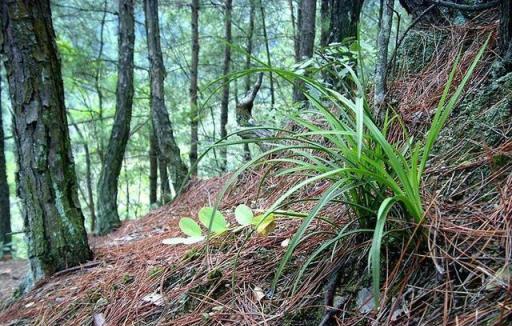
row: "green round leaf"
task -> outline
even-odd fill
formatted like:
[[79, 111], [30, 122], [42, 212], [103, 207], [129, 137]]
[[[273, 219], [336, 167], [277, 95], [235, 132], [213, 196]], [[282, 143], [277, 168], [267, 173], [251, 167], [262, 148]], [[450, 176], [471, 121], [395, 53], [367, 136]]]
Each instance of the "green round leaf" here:
[[[203, 207], [199, 212], [199, 220], [206, 228], [210, 228], [211, 232], [218, 234], [224, 233], [227, 229], [227, 223], [224, 217], [220, 211], [216, 210], [213, 215], [214, 208], [210, 207]], [[213, 222], [212, 220], [213, 217]]]
[[191, 237], [199, 237], [203, 234], [200, 227], [192, 218], [186, 217], [185, 218], [181, 218], [179, 222], [179, 226], [183, 233]]
[[252, 223], [254, 216], [252, 210], [247, 206], [243, 204], [240, 204], [235, 210], [235, 217], [237, 221], [240, 225], [244, 226], [252, 224]]

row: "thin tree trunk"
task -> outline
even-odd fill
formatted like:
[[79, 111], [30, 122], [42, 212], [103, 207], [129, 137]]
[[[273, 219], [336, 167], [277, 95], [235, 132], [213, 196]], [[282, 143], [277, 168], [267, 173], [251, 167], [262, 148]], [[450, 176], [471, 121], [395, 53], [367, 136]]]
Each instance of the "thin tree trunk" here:
[[86, 184], [87, 190], [88, 206], [90, 214], [90, 231], [94, 231], [96, 227], [96, 223], [97, 219], [96, 215], [94, 199], [93, 194], [93, 187], [91, 167], [91, 161], [90, 157], [91, 157], [88, 144], [85, 141], [83, 145], [84, 149], [86, 162]]
[[168, 171], [167, 173], [168, 164], [165, 160], [160, 154], [158, 157], [158, 164], [160, 179], [160, 193], [161, 195], [160, 200], [162, 204], [169, 202], [172, 198], [172, 195], [169, 180]]
[[380, 115], [385, 103], [387, 73], [388, 53], [388, 48], [392, 25], [392, 21], [394, 0], [383, 0], [382, 5], [382, 16], [380, 23], [377, 44], [377, 57], [375, 77], [375, 82], [374, 103], [375, 109], [374, 113], [376, 118]]
[[[253, 40], [255, 20], [255, 5], [254, 0], [250, 0], [250, 12], [249, 25], [247, 31], [247, 41], [246, 52], [247, 52], [245, 60], [245, 65], [244, 69], [248, 71], [251, 67], [251, 58], [253, 50]], [[249, 92], [251, 88], [251, 77], [249, 73], [245, 77], [245, 93]]]
[[199, 0], [192, 0], [192, 13], [191, 18], [192, 40], [192, 49], [191, 72], [190, 100], [191, 132], [191, 145], [189, 157], [191, 169], [191, 175], [196, 176], [198, 172], [198, 168], [196, 164], [198, 157], [198, 118], [199, 120], [198, 111], [198, 72], [199, 52], [200, 48], [199, 43], [199, 31], [198, 27], [199, 21]]
[[1, 83], [1, 77], [0, 80], [0, 259], [5, 255], [10, 255], [12, 250], [11, 222], [9, 192], [9, 187], [7, 178], [4, 141], [2, 102], [1, 94], [3, 85]]
[[[265, 11], [263, 6], [261, 0], [260, 1], [260, 8], [262, 23], [263, 33], [264, 39], [267, 58], [267, 65], [271, 67], [271, 57], [267, 32], [266, 26], [265, 15]], [[271, 108], [273, 109], [275, 105], [274, 85], [273, 80], [272, 72], [270, 72], [269, 75], [270, 84], [271, 102]]]
[[157, 140], [160, 155], [163, 157], [168, 164], [168, 170], [174, 187], [177, 191], [183, 186], [187, 180], [188, 168], [182, 160], [179, 148], [175, 140], [170, 118], [165, 104], [164, 83], [165, 73], [160, 42], [160, 35], [158, 13], [158, 0], [144, 0], [144, 7], [150, 67], [150, 81], [151, 85], [150, 96], [152, 121]]
[[290, 16], [291, 20], [293, 37], [294, 47], [295, 60], [296, 62], [300, 61], [299, 50], [299, 39], [297, 23], [295, 15], [295, 10], [293, 4], [293, 0], [288, 0], [289, 7], [290, 11]]
[[157, 203], [157, 196], [158, 174], [158, 167], [157, 144], [157, 140], [152, 127], [150, 130], [150, 139], [149, 162], [150, 166], [149, 185], [149, 201], [151, 206]]
[[87, 204], [90, 214], [90, 227], [91, 231], [95, 231], [96, 220], [96, 216], [94, 199], [93, 194], [92, 178], [90, 152], [88, 144], [85, 138], [77, 124], [72, 120], [70, 115], [71, 124], [75, 129], [81, 141], [82, 145], [84, 149], [86, 164], [86, 179], [87, 197], [82, 193], [84, 200], [87, 198]]
[[101, 87], [100, 82], [102, 78], [101, 73], [102, 68], [101, 62], [103, 54], [104, 44], [104, 33], [107, 11], [107, 0], [104, 0], [103, 7], [103, 13], [102, 18], [100, 24], [100, 33], [99, 48], [95, 63], [96, 69], [94, 77], [95, 79], [94, 86], [97, 94], [98, 100], [98, 110], [100, 129], [99, 133], [96, 125], [94, 125], [94, 130], [97, 138], [98, 144], [97, 152], [101, 162], [103, 162], [105, 158], [104, 157], [103, 125], [103, 115], [104, 111], [103, 104], [103, 93]]
[[118, 184], [124, 156], [130, 132], [130, 124], [131, 120], [134, 90], [133, 78], [134, 70], [134, 43], [135, 39], [134, 28], [134, 0], [119, 0], [119, 37], [118, 41], [119, 65], [116, 93], [116, 111], [107, 150], [100, 174], [97, 188], [98, 200], [97, 204], [98, 212], [96, 227], [96, 233], [101, 234], [108, 233], [120, 225], [120, 220], [117, 208], [118, 206]]
[[49, 0], [39, 1], [1, 1], [0, 6], [0, 16], [3, 44], [2, 48], [7, 58], [5, 64], [8, 76], [14, 120], [13, 132], [15, 137], [18, 170], [17, 183], [26, 233], [29, 259], [31, 267], [31, 281], [35, 282], [58, 271], [80, 264], [90, 259], [92, 255], [88, 245], [83, 216], [78, 198], [76, 178], [67, 121], [60, 61], [53, 28]]
[[[312, 57], [314, 52], [315, 31], [316, 9], [316, 0], [302, 0], [300, 4], [299, 15], [299, 48], [298, 55], [299, 61], [301, 61]], [[306, 99], [303, 93], [303, 83], [299, 81], [295, 83], [294, 88], [293, 97], [295, 101], [302, 101]]]
[[[232, 0], [225, 0], [224, 6], [225, 6], [224, 10], [225, 34], [225, 41], [230, 44], [225, 45], [224, 54], [223, 70], [224, 80], [223, 90], [221, 102], [220, 137], [223, 138], [227, 136], [227, 129], [229, 105], [229, 80], [227, 76], [229, 74], [231, 57], [231, 49], [230, 45], [232, 42], [231, 22], [232, 8]], [[227, 148], [224, 146], [220, 148], [221, 171], [227, 171]]]
[[[250, 13], [249, 24], [247, 34], [247, 42], [246, 53], [245, 70], [249, 70], [251, 67], [251, 58], [253, 50], [253, 40], [256, 10], [255, 5], [255, 0], [250, 0]], [[244, 160], [248, 162], [251, 158], [251, 153], [250, 149], [249, 144], [245, 143], [244, 146]], [[245, 78], [245, 92], [246, 94], [250, 91], [251, 87], [251, 77], [248, 73]], [[238, 102], [238, 98], [236, 101]]]
[[130, 187], [129, 189], [130, 184], [128, 174], [129, 173], [128, 170], [126, 158], [124, 160], [124, 171], [125, 177], [126, 205], [126, 219], [129, 219], [130, 217]]

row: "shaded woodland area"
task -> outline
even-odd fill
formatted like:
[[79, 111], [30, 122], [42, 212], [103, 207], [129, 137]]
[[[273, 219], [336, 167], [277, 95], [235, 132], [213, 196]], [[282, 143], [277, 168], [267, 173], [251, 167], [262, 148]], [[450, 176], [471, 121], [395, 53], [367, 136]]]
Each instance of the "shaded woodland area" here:
[[512, 325], [512, 0], [114, 0], [1, 0], [0, 9], [0, 325]]

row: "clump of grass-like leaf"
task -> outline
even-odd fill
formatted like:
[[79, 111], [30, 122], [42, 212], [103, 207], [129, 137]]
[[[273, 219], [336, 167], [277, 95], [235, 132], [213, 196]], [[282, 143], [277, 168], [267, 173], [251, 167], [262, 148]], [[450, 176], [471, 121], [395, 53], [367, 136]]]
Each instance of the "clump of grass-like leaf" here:
[[[435, 142], [460, 97], [487, 45], [488, 39], [465, 73], [459, 85], [451, 85], [458, 67], [460, 55], [456, 58], [425, 139], [419, 140], [411, 137], [402, 143], [389, 143], [386, 133], [391, 122], [397, 116], [385, 120], [379, 129], [370, 113], [371, 109], [365, 97], [365, 91], [353, 70], [347, 66], [346, 71], [350, 72], [351, 82], [357, 87], [352, 95], [343, 95], [314, 79], [296, 74], [292, 71], [266, 66], [233, 74], [230, 78], [238, 78], [250, 73], [270, 72], [290, 82], [302, 80], [308, 90], [305, 94], [309, 106], [293, 119], [301, 131], [281, 130], [279, 136], [261, 139], [226, 142], [213, 146], [222, 146], [257, 141], [267, 141], [273, 148], [242, 165], [230, 178], [221, 192], [220, 197], [243, 171], [262, 162], [286, 163], [278, 173], [285, 176], [300, 173], [306, 177], [292, 186], [272, 204], [264, 216], [269, 216], [280, 207], [296, 192], [306, 186], [321, 181], [329, 181], [330, 185], [319, 198], [314, 207], [307, 215], [291, 240], [284, 255], [277, 268], [272, 285], [274, 289], [294, 251], [306, 235], [308, 227], [324, 208], [334, 201], [342, 201], [351, 208], [358, 218], [358, 228], [346, 226], [339, 231], [336, 236], [320, 245], [306, 261], [298, 273], [295, 289], [302, 274], [317, 256], [347, 236], [356, 233], [373, 233], [368, 260], [375, 300], [379, 302], [381, 250], [385, 236], [394, 230], [385, 232], [388, 216], [394, 214], [408, 222], [419, 225], [424, 217], [424, 205], [421, 193], [424, 171]], [[322, 121], [320, 125], [311, 121]]]

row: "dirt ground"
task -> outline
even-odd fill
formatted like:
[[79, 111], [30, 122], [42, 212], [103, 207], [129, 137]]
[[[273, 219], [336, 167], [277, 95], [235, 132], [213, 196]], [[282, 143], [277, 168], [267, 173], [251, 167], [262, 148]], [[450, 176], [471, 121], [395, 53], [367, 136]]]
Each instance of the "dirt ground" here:
[[0, 308], [6, 300], [12, 295], [21, 282], [28, 268], [28, 262], [25, 260], [9, 260], [5, 261], [0, 261]]

